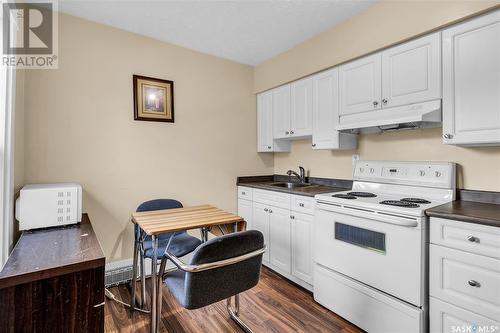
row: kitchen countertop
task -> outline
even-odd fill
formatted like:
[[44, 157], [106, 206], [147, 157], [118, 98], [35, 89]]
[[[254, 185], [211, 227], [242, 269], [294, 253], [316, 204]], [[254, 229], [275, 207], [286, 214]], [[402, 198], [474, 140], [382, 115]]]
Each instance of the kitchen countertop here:
[[500, 227], [500, 192], [494, 192], [474, 191], [466, 190], [461, 190], [459, 193], [459, 200], [431, 208], [426, 210], [426, 214], [431, 217], [450, 219], [478, 224]]
[[285, 182], [289, 181], [289, 177], [280, 175], [270, 175], [268, 176], [258, 176], [238, 177], [237, 185], [260, 189], [305, 196], [313, 197], [317, 194], [345, 191], [351, 189], [352, 182], [345, 180], [318, 178], [314, 178], [310, 177], [306, 181], [313, 185], [311, 186], [291, 189], [274, 186], [271, 184], [279, 182]]

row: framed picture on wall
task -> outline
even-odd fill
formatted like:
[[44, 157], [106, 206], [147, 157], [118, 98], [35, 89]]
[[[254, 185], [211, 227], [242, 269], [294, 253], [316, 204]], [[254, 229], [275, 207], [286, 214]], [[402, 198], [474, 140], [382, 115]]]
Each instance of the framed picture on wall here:
[[172, 81], [148, 77], [136, 75], [133, 75], [134, 116], [134, 120], [166, 122], [174, 122], [174, 101], [173, 90], [174, 82]]

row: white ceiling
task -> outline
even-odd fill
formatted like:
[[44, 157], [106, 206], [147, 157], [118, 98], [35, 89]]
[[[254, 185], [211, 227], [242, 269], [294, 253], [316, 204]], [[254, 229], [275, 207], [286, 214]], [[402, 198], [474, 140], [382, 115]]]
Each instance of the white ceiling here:
[[281, 53], [363, 11], [378, 0], [294, 0], [290, 1], [278, 0], [246, 0], [218, 1], [211, 0], [159, 1], [113, 1], [59, 0], [59, 11], [143, 35], [191, 49], [251, 65], [256, 65]]

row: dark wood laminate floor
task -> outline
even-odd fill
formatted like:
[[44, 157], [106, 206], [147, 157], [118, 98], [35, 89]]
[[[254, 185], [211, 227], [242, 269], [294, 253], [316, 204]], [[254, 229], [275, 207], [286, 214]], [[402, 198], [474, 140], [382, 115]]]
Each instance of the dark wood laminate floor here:
[[[254, 288], [242, 294], [240, 305], [240, 314], [244, 321], [256, 332], [321, 332], [354, 333], [363, 332], [356, 327], [315, 302], [311, 294], [276, 274], [267, 268], [263, 268], [260, 283]], [[230, 318], [226, 310], [226, 301], [221, 302], [196, 310], [186, 310], [178, 305], [165, 286], [163, 292], [162, 320], [159, 328], [161, 332], [179, 333], [186, 332], [192, 333], [197, 332], [203, 333], [222, 332], [243, 332]], [[149, 332], [149, 315], [136, 312], [132, 314], [118, 303], [106, 299], [105, 312], [105, 332]], [[110, 289], [116, 296], [124, 300], [130, 300], [130, 294], [126, 286], [118, 286]]]

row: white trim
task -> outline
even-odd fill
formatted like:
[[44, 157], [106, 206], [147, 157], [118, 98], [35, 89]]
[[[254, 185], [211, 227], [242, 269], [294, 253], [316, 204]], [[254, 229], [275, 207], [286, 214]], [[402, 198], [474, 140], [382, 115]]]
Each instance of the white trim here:
[[14, 201], [14, 135], [15, 109], [16, 77], [14, 68], [6, 68], [4, 67], [0, 69], [0, 92], [1, 100], [5, 101], [5, 104], [0, 105], [0, 193], [0, 224], [1, 228], [0, 247], [0, 263], [2, 267], [6, 261], [13, 244]]

